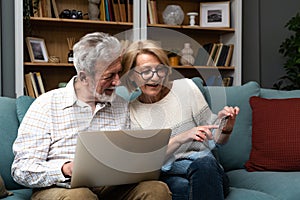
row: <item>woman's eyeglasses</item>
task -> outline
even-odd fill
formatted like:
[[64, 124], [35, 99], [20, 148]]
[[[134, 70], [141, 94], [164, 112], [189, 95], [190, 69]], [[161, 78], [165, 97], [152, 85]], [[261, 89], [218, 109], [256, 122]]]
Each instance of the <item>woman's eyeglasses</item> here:
[[[159, 78], [163, 78], [167, 76], [169, 71], [169, 67], [165, 65], [161, 64], [159, 65], [158, 65], [154, 71], [150, 69], [140, 72], [139, 72], [134, 69], [132, 70], [137, 73], [146, 81], [150, 80], [154, 75], [156, 73]], [[143, 67], [145, 67], [144, 65]]]

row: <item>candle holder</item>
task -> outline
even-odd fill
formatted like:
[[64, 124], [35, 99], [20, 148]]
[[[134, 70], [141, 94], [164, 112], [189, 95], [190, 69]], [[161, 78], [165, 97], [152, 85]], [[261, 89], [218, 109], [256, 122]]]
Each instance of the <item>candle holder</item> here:
[[195, 26], [195, 17], [199, 15], [198, 14], [197, 12], [188, 12], [187, 15], [189, 16], [190, 20], [190, 26]]

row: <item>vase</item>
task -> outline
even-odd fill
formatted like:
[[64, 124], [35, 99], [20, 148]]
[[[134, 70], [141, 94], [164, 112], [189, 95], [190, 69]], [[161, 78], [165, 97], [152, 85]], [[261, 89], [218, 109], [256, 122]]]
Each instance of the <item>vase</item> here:
[[184, 13], [182, 9], [179, 5], [168, 5], [163, 12], [163, 20], [165, 24], [172, 25], [181, 25], [183, 23], [184, 17]]
[[184, 43], [184, 47], [181, 51], [181, 58], [180, 60], [182, 65], [193, 65], [195, 60], [193, 56], [193, 51], [190, 45], [190, 43]]

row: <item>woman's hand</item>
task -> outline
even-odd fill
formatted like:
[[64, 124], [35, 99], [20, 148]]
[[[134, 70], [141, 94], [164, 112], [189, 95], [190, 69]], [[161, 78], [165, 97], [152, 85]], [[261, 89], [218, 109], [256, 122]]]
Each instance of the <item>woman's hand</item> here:
[[228, 118], [227, 122], [223, 128], [222, 131], [227, 133], [231, 133], [233, 129], [235, 122], [237, 114], [238, 116], [239, 111], [239, 107], [232, 107], [226, 106], [218, 113], [218, 117], [221, 118], [228, 116]]
[[181, 145], [188, 142], [195, 141], [202, 142], [206, 140], [211, 140], [213, 139], [213, 135], [212, 134], [211, 129], [215, 129], [219, 127], [215, 125], [204, 125], [206, 126], [201, 126], [195, 127], [189, 130], [175, 136], [174, 139]]

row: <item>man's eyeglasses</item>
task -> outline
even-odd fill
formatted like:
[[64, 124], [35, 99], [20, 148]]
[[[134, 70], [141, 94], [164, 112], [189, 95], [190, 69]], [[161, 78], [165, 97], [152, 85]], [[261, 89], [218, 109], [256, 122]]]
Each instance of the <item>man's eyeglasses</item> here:
[[[136, 71], [134, 68], [133, 71], [137, 73], [146, 81], [150, 80], [154, 75], [156, 73], [159, 78], [163, 78], [167, 76], [169, 71], [169, 70], [168, 66], [161, 64], [159, 65], [158, 65], [154, 71], [150, 69], [140, 72]], [[143, 67], [145, 67], [144, 65]]]

